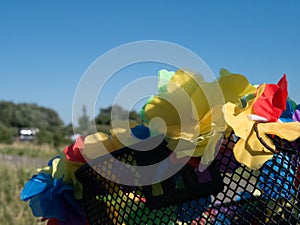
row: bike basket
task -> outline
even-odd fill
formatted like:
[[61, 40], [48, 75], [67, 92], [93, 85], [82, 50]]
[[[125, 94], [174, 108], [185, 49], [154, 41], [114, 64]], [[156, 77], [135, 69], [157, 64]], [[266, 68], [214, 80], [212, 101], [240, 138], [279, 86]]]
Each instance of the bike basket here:
[[[83, 202], [90, 225], [119, 224], [207, 224], [240, 224], [300, 224], [299, 184], [300, 180], [300, 156], [299, 152], [300, 140], [291, 143], [276, 137], [271, 137], [278, 150], [274, 154], [273, 158], [268, 161], [258, 170], [251, 170], [237, 162], [233, 155], [232, 149], [238, 139], [234, 134], [223, 140], [217, 157], [207, 170], [199, 172], [197, 168], [200, 159], [192, 158], [186, 163], [172, 157], [165, 141], [149, 151], [137, 151], [129, 147], [124, 148], [112, 153], [112, 155], [100, 157], [83, 166], [75, 174], [83, 186]], [[123, 169], [118, 168], [117, 160], [127, 165], [146, 166], [163, 160], [168, 160], [168, 166], [183, 163], [182, 168], [166, 180], [145, 186], [138, 184], [143, 183], [143, 179], [135, 168]], [[137, 185], [131, 186], [118, 183], [118, 177], [125, 177], [129, 180], [135, 181]]]

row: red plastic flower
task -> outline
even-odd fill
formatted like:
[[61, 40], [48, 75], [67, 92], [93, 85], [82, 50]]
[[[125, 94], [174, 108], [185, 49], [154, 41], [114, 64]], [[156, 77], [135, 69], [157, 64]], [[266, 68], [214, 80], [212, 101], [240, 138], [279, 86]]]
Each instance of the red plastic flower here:
[[260, 98], [254, 103], [253, 108], [255, 114], [263, 117], [267, 118], [269, 122], [276, 122], [282, 113], [286, 108], [286, 102], [288, 94], [287, 88], [287, 84], [286, 75], [284, 74], [283, 76], [278, 83], [279, 84], [267, 84]]
[[84, 141], [85, 137], [84, 136], [80, 136], [76, 139], [75, 143], [68, 146], [64, 149], [64, 153], [68, 161], [78, 162], [85, 163], [86, 161], [83, 156], [82, 157], [81, 150], [82, 150], [84, 145]]

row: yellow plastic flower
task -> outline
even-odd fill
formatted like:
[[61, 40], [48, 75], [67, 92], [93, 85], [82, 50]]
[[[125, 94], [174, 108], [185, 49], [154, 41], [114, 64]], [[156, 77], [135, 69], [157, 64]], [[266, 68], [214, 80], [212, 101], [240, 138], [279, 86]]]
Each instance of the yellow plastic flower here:
[[134, 137], [131, 133], [130, 129], [138, 124], [136, 122], [132, 122], [128, 125], [128, 121], [114, 121], [113, 129], [110, 130], [111, 135], [101, 132], [99, 132], [86, 136], [84, 142], [84, 148], [82, 152], [83, 156], [89, 159], [94, 159], [101, 156], [119, 149], [125, 146], [129, 146], [136, 143], [140, 141], [140, 140]]
[[75, 175], [75, 172], [84, 164], [80, 162], [74, 162], [67, 160], [64, 154], [61, 154], [59, 158], [54, 158], [56, 159], [52, 160], [52, 165], [39, 169], [38, 168], [38, 172], [46, 173], [52, 175], [53, 179], [57, 179], [62, 178], [64, 183], [70, 185], [74, 188], [74, 195], [76, 199], [81, 199], [82, 197], [82, 193], [83, 189], [82, 185], [77, 179]]
[[259, 123], [254, 120], [252, 120], [250, 116], [254, 114], [253, 104], [261, 97], [265, 89], [266, 84], [262, 84], [264, 85], [259, 86], [257, 92], [256, 97], [248, 102], [247, 107], [243, 109], [230, 102], [224, 105], [224, 110], [225, 120], [228, 125], [233, 129], [235, 134], [240, 138], [233, 148], [235, 158], [241, 163], [245, 165], [251, 169], [258, 169], [268, 160], [272, 158], [273, 152], [268, 149], [259, 139], [258, 137], [262, 138], [263, 141], [275, 151], [275, 145], [268, 136], [268, 134], [273, 134], [278, 136], [289, 141], [293, 141], [300, 137], [300, 123], [296, 122], [287, 123], [275, 122], [267, 122]]
[[[166, 127], [166, 137], [169, 143], [168, 147], [174, 151], [180, 141], [180, 151], [176, 153], [179, 157], [188, 156], [202, 156], [205, 152], [207, 145], [211, 141], [213, 137], [217, 137], [210, 145], [210, 149], [214, 151], [218, 140], [221, 138], [226, 126], [222, 112], [222, 107], [225, 102], [231, 102], [240, 106], [241, 102], [240, 99], [245, 95], [255, 93], [256, 90], [243, 75], [233, 74], [224, 69], [220, 69], [220, 79], [210, 82], [206, 82], [202, 76], [198, 74], [194, 74], [183, 70], [179, 70], [175, 73], [164, 70], [159, 72], [159, 87], [160, 93], [150, 98], [142, 110], [141, 115], [144, 120], [149, 123], [153, 119], [157, 117], [161, 118], [164, 122]], [[211, 156], [210, 159], [215, 156]]]

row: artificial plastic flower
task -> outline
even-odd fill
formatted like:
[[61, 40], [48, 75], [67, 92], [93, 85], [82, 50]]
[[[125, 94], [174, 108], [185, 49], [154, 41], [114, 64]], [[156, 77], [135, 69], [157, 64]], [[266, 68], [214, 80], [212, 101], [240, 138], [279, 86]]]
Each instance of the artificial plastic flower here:
[[300, 105], [297, 105], [294, 112], [292, 116], [292, 119], [295, 121], [300, 122]]
[[286, 103], [288, 95], [287, 84], [286, 75], [284, 74], [277, 84], [270, 84], [264, 85], [263, 91], [253, 104], [253, 110], [255, 114], [263, 117], [266, 118], [268, 122], [277, 122], [278, 119], [286, 108]]
[[293, 118], [294, 121], [300, 122], [300, 110], [298, 110], [296, 109], [294, 113], [292, 118]]
[[83, 151], [84, 141], [85, 137], [83, 136], [79, 136], [76, 140], [74, 144], [68, 145], [70, 146], [65, 147], [64, 152], [66, 159], [73, 162], [86, 163], [86, 161], [82, 155], [81, 151], [82, 152]]
[[48, 224], [69, 225], [84, 225], [86, 221], [86, 217], [80, 199], [82, 199], [82, 185], [76, 178], [75, 173], [85, 162], [85, 160], [81, 154], [84, 137], [81, 136], [77, 138], [75, 143], [70, 145], [65, 148], [63, 154], [55, 157], [48, 162], [48, 166], [40, 169], [38, 169], [38, 174], [33, 176], [25, 185], [19, 197], [24, 201], [28, 201], [34, 215], [37, 216], [42, 217], [48, 220]]
[[110, 135], [103, 132], [99, 132], [86, 136], [84, 142], [84, 147], [82, 153], [84, 157], [88, 160], [94, 159], [122, 148], [123, 147], [132, 145], [150, 137], [151, 135], [150, 131], [148, 127], [143, 125], [130, 124], [129, 128], [127, 127], [128, 125], [126, 121], [118, 121], [115, 123], [119, 126], [110, 130]]
[[[285, 75], [284, 75], [279, 82], [277, 86], [273, 84], [263, 84], [258, 87], [256, 95], [254, 99], [248, 101], [246, 108], [241, 108], [230, 102], [225, 104], [223, 109], [226, 123], [234, 130], [235, 135], [240, 138], [235, 145], [233, 151], [234, 151], [234, 155], [237, 161], [245, 165], [251, 169], [258, 169], [267, 161], [272, 158], [276, 148], [273, 142], [268, 136], [272, 134], [289, 141], [293, 141], [300, 137], [300, 123], [296, 122], [287, 123], [277, 122], [273, 121], [277, 121], [285, 108], [287, 93], [287, 83]], [[271, 113], [274, 108], [274, 114]]]
[[63, 178], [64, 183], [73, 186], [75, 196], [78, 200], [82, 198], [82, 190], [83, 188], [81, 183], [76, 179], [75, 173], [81, 166], [85, 164], [86, 161], [82, 155], [84, 137], [82, 135], [76, 139], [75, 143], [68, 146], [64, 148], [64, 153], [50, 161], [51, 163], [46, 167], [37, 170], [39, 172], [51, 174], [54, 179]]
[[289, 99], [288, 99], [286, 103], [286, 108], [281, 115], [279, 119], [280, 121], [285, 122], [291, 122], [295, 121], [300, 122], [300, 105], [297, 105], [293, 100]]
[[59, 225], [84, 225], [86, 222], [86, 217], [81, 201], [74, 197], [74, 190], [72, 186], [63, 183], [63, 179], [53, 179], [51, 174], [40, 173], [33, 176], [25, 185], [20, 195], [21, 200], [25, 201], [29, 201], [29, 206], [31, 207], [33, 215], [37, 217], [41, 217], [49, 219], [54, 218], [57, 220]]
[[222, 109], [224, 102], [232, 102], [237, 105], [241, 106], [241, 97], [255, 92], [255, 89], [243, 75], [233, 74], [224, 69], [220, 69], [220, 79], [210, 82], [206, 82], [202, 76], [198, 74], [193, 74], [183, 70], [179, 70], [175, 73], [164, 70], [159, 71], [159, 94], [151, 97], [140, 112], [142, 119], [147, 123], [151, 124], [157, 116], [162, 119], [166, 126], [161, 131], [166, 133], [166, 138], [168, 142], [168, 147], [175, 152], [179, 158], [186, 156], [198, 157], [202, 156], [201, 163], [207, 164], [214, 159], [217, 151], [217, 145], [223, 137], [226, 126], [223, 116]]

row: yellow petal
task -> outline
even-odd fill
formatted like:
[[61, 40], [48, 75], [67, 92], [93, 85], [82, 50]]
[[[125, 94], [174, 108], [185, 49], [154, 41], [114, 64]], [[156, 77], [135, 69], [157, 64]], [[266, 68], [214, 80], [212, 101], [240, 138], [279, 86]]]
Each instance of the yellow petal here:
[[145, 114], [146, 118], [150, 121], [158, 116], [165, 123], [161, 125], [166, 125], [166, 136], [173, 138], [177, 138], [185, 136], [190, 138], [195, 137], [198, 133], [198, 121], [197, 116], [194, 116], [193, 111], [194, 113], [193, 107], [191, 101], [188, 96], [183, 94], [179, 94], [180, 91], [171, 94], [167, 96], [155, 96], [152, 101], [145, 106]]
[[224, 105], [223, 110], [226, 123], [232, 128], [237, 136], [245, 140], [246, 140], [252, 129], [254, 122], [255, 121], [250, 121], [247, 115], [250, 114], [246, 111], [243, 111], [238, 107], [234, 104], [230, 102], [229, 102]]
[[180, 123], [180, 118], [178, 114], [178, 113], [173, 105], [165, 99], [159, 96], [153, 96], [152, 101], [148, 103], [145, 107], [145, 116], [149, 122], [152, 118], [158, 117], [162, 118], [167, 125], [181, 124]]
[[121, 148], [125, 146], [129, 146], [134, 144], [140, 142], [140, 140], [136, 138], [135, 138], [131, 135], [131, 131], [130, 129], [120, 128], [115, 128], [110, 131], [111, 133], [111, 142], [114, 150], [120, 149]]
[[[210, 108], [207, 98], [209, 96], [214, 96], [216, 91], [216, 87], [204, 81], [203, 77], [199, 74], [195, 74], [182, 70], [178, 70], [172, 77], [168, 85], [168, 94], [171, 98], [172, 95], [172, 102], [178, 104], [176, 108], [179, 108], [178, 105], [184, 106], [180, 111], [180, 116], [188, 112], [189, 115], [193, 113], [196, 119], [201, 119], [206, 113]], [[193, 110], [189, 101], [193, 102], [195, 107]], [[210, 103], [213, 107], [216, 104]], [[168, 112], [173, 112], [172, 110]]]
[[[269, 150], [265, 151], [265, 149], [262, 145], [257, 138], [255, 133], [252, 131], [249, 136], [247, 140], [239, 139], [237, 143], [235, 145], [233, 149], [234, 155], [237, 161], [251, 169], [255, 170], [260, 168], [264, 163], [273, 157], [273, 152], [272, 154]], [[251, 145], [248, 144], [250, 143]]]
[[268, 144], [268, 146], [274, 150], [275, 150], [275, 146], [273, 142], [271, 140], [265, 133], [259, 132], [259, 135], [257, 135], [257, 133], [253, 128], [253, 130], [249, 136], [246, 141], [247, 146], [252, 149], [253, 152], [264, 152], [269, 154], [271, 152], [267, 147], [262, 144], [258, 137], [260, 137], [264, 142]]
[[197, 138], [192, 140], [180, 139], [168, 139], [168, 148], [174, 151], [176, 150], [176, 154], [178, 158], [184, 157], [186, 156], [195, 157], [199, 157], [204, 155], [205, 153], [204, 161], [206, 165], [210, 162], [215, 158], [215, 154], [217, 151], [216, 147], [217, 145], [223, 137], [223, 132], [219, 132], [219, 131], [214, 129], [214, 130], [206, 134], [204, 134]]
[[86, 136], [84, 142], [83, 155], [89, 159], [94, 159], [98, 157], [102, 156], [108, 153], [108, 152], [112, 152], [114, 149], [110, 139], [109, 140], [109, 136], [106, 134], [101, 132], [97, 132], [97, 133]]
[[37, 171], [39, 173], [52, 174], [52, 166], [46, 166], [48, 167], [38, 168]]
[[[217, 154], [219, 150], [219, 148], [224, 136], [224, 134], [223, 132], [215, 131], [214, 134], [209, 137], [207, 145], [205, 145], [204, 153], [201, 158], [201, 165], [202, 169], [204, 169], [203, 167], [207, 168], [210, 164], [216, 157]], [[199, 168], [200, 170], [200, 167]]]
[[219, 83], [223, 92], [226, 102], [231, 101], [229, 102], [238, 103], [240, 102], [240, 98], [246, 95], [255, 93], [256, 92], [256, 88], [252, 85], [249, 82], [245, 76], [238, 74], [233, 74], [228, 71], [224, 69], [220, 69], [220, 76]]
[[63, 163], [65, 164], [64, 169], [65, 167], [65, 171], [63, 181], [66, 184], [68, 184], [72, 186], [74, 190], [74, 195], [76, 199], [82, 199], [83, 195], [82, 196], [83, 191], [83, 187], [82, 185], [77, 179], [75, 175], [75, 173], [83, 164], [70, 161], [66, 159], [63, 159], [62, 162]]
[[[179, 87], [183, 88], [186, 92], [190, 95], [195, 92], [195, 90], [199, 87], [198, 83], [200, 83], [204, 82], [204, 81], [203, 77], [199, 74], [195, 74], [184, 70], [179, 70], [171, 77], [170, 81], [171, 81], [168, 85], [168, 92], [171, 93], [176, 89]], [[173, 85], [176, 84], [176, 86]]]
[[200, 131], [199, 132], [200, 134], [204, 134], [209, 132], [212, 130], [212, 126], [213, 124], [220, 128], [221, 129], [225, 127], [226, 125], [224, 118], [224, 115], [222, 111], [223, 106], [221, 105], [217, 105], [207, 112], [204, 117], [203, 117], [199, 123], [199, 127]]
[[62, 160], [66, 157], [63, 155], [60, 156], [62, 157], [54, 159], [52, 162], [52, 176], [54, 179], [58, 179], [63, 177], [64, 176], [66, 171], [65, 162]]
[[226, 123], [232, 128], [237, 136], [245, 140], [248, 136], [253, 128], [253, 126], [255, 122], [249, 119], [248, 115], [254, 113], [253, 109], [253, 105], [257, 99], [261, 96], [264, 90], [266, 85], [264, 84], [257, 89], [257, 93], [256, 97], [248, 102], [246, 108], [241, 109], [241, 108], [230, 102], [226, 103], [223, 108], [223, 110], [225, 118]]
[[224, 103], [224, 99], [214, 98], [217, 96], [216, 93], [219, 89], [219, 94], [222, 95], [220, 88], [216, 82], [212, 82], [214, 83], [201, 83], [201, 86], [198, 86], [198, 87], [193, 94], [192, 92], [191, 98], [194, 103], [196, 107], [197, 113], [199, 120], [203, 119], [203, 118], [208, 111], [216, 105]]
[[285, 139], [289, 141], [293, 141], [299, 138], [300, 136], [300, 123], [298, 122], [283, 123], [279, 122], [272, 122], [268, 123], [262, 123], [258, 124], [258, 130], [260, 135], [265, 134], [273, 134], [278, 136], [283, 139]]

